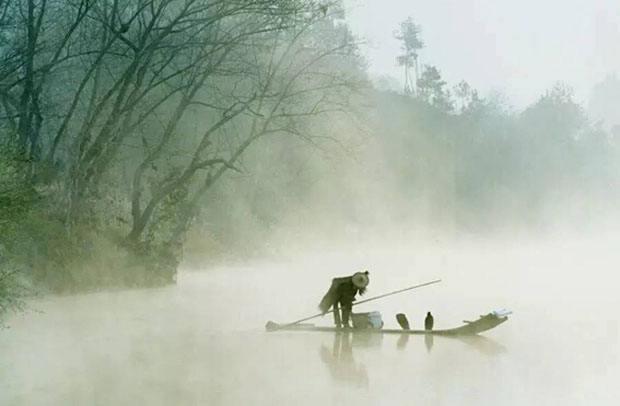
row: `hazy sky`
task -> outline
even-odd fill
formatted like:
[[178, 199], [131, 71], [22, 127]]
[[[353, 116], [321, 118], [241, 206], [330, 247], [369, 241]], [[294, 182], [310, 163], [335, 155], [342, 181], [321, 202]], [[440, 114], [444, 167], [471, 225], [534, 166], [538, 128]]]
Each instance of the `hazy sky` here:
[[421, 62], [438, 66], [449, 83], [465, 79], [484, 94], [492, 90], [503, 91], [517, 107], [531, 102], [555, 81], [560, 80], [573, 86], [579, 100], [586, 101], [592, 85], [614, 71], [620, 70], [620, 0], [345, 0], [348, 20], [354, 32], [367, 41], [364, 51], [370, 62], [370, 69], [373, 74], [388, 74], [402, 80], [402, 70], [395, 65], [395, 57], [399, 52], [399, 42], [392, 37], [399, 22], [411, 15], [421, 27], [426, 47], [421, 54]]

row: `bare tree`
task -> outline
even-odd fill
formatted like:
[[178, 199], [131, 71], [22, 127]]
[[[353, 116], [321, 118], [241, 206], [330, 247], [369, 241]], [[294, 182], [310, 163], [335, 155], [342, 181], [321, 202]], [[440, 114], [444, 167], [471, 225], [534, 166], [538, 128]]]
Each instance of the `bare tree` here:
[[8, 40], [0, 48], [0, 130], [14, 138], [30, 165], [32, 183], [46, 189], [70, 236], [74, 225], [85, 224], [94, 229], [110, 217], [120, 219], [119, 229], [129, 247], [145, 247], [156, 232], [168, 235], [163, 239], [180, 240], [199, 210], [202, 195], [229, 170], [238, 170], [240, 159], [256, 141], [265, 136], [295, 136], [315, 145], [332, 135], [315, 133], [320, 118], [348, 111], [349, 97], [364, 78], [354, 67], [361, 65], [352, 36], [340, 19], [339, 1], [271, 0], [95, 0], [0, 0], [0, 36]]
[[[42, 147], [42, 129], [45, 116], [42, 98], [50, 73], [62, 63], [75, 57], [67, 48], [92, 5], [91, 0], [83, 0], [68, 4], [61, 12], [61, 2], [50, 0], [7, 1], [0, 6], [2, 11], [4, 35], [11, 45], [2, 50], [3, 69], [0, 74], [0, 95], [5, 116], [18, 139], [18, 145], [24, 157], [33, 163], [40, 158]], [[54, 23], [64, 28], [61, 34], [50, 25], [45, 23], [51, 16], [59, 19]], [[46, 41], [41, 40], [45, 33]]]
[[[214, 77], [200, 82], [201, 90], [193, 93], [189, 104], [205, 109], [205, 114], [212, 119], [192, 148], [191, 158], [175, 176], [168, 176], [156, 187], [156, 191], [143, 203], [142, 179], [147, 169], [160, 157], [163, 143], [169, 142], [169, 132], [161, 139], [161, 143], [148, 154], [134, 174], [132, 200], [132, 229], [128, 237], [135, 241], [144, 230], [155, 209], [165, 198], [198, 178], [199, 171], [204, 173], [202, 184], [193, 188], [184, 201], [182, 215], [176, 232], [177, 236], [187, 229], [202, 195], [228, 170], [239, 170], [234, 166], [251, 145], [265, 135], [293, 135], [315, 143], [314, 136], [303, 127], [305, 121], [335, 112], [345, 112], [348, 107], [348, 95], [362, 83], [359, 75], [343, 73], [342, 67], [346, 65], [351, 73], [351, 61], [355, 59], [355, 44], [346, 30], [340, 30], [341, 37], [328, 45], [313, 43], [317, 34], [311, 32], [321, 14], [316, 14], [311, 18], [286, 31], [253, 37], [251, 41], [239, 44], [230, 55], [230, 59]], [[208, 102], [203, 99], [211, 92], [220, 96]], [[231, 76], [236, 79], [222, 79], [222, 74]]]

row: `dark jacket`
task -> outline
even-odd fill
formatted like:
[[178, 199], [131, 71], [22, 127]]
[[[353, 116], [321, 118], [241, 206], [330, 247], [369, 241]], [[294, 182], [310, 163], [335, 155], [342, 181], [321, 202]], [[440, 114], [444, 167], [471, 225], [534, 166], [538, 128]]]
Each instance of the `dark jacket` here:
[[332, 279], [332, 283], [330, 288], [321, 301], [318, 308], [324, 313], [328, 311], [334, 304], [339, 303], [350, 306], [355, 299], [357, 293], [363, 294], [365, 289], [360, 289], [353, 284], [351, 275], [350, 277], [340, 277]]

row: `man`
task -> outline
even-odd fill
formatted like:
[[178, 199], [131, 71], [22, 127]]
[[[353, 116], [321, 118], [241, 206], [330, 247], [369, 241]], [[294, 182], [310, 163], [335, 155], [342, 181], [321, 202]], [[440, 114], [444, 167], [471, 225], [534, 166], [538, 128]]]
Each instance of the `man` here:
[[[349, 320], [353, 302], [357, 293], [363, 295], [369, 282], [369, 271], [357, 272], [351, 276], [345, 277], [341, 277], [332, 279], [332, 283], [330, 288], [321, 301], [318, 307], [325, 315], [333, 305], [334, 320], [336, 327], [340, 328], [344, 327], [349, 329]], [[339, 304], [342, 310], [342, 315], [340, 311]]]

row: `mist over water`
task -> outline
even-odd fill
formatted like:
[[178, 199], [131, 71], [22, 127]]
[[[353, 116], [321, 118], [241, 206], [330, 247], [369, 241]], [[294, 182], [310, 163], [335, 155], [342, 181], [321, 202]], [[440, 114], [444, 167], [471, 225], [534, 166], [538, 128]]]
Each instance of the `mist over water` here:
[[[620, 178], [620, 65], [620, 8], [610, 0], [533, 3], [458, 1], [227, 0], [51, 1], [0, 0], [0, 405], [305, 405], [616, 405], [620, 396], [619, 282]], [[314, 314], [332, 279], [366, 270], [371, 274], [366, 298], [437, 279], [443, 282], [358, 306], [356, 312], [381, 311], [387, 329], [398, 328], [394, 315], [405, 312], [413, 329], [421, 329], [426, 312], [434, 314], [436, 330], [452, 328], [501, 308], [513, 311], [508, 321], [479, 336], [456, 338], [426, 335], [369, 334], [264, 330], [267, 321], [286, 323]], [[313, 322], [331, 327], [329, 314]]]
[[[220, 267], [214, 270], [183, 269], [174, 287], [41, 298], [31, 304], [31, 311], [9, 319], [10, 328], [0, 333], [0, 404], [15, 405], [117, 404], [302, 405], [333, 404], [400, 404], [415, 401], [425, 404], [519, 405], [526, 404], [613, 404], [619, 393], [614, 384], [620, 376], [617, 310], [619, 303], [615, 285], [620, 257], [610, 238], [592, 241], [562, 239], [524, 243], [473, 242], [424, 244], [359, 245], [357, 249], [319, 251], [293, 257]], [[265, 333], [263, 326], [268, 319], [284, 323], [313, 312], [333, 275], [345, 275], [363, 267], [371, 270], [370, 296], [437, 277], [443, 278], [443, 283], [361, 306], [357, 311], [376, 310], [382, 312], [387, 327], [396, 327], [395, 313], [406, 312], [414, 328], [419, 328], [427, 310], [434, 312], [436, 328], [449, 328], [503, 306], [515, 311], [507, 322], [479, 337], [465, 339], [413, 336], [286, 332]], [[332, 319], [327, 316], [316, 323], [329, 325]]]

